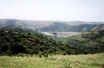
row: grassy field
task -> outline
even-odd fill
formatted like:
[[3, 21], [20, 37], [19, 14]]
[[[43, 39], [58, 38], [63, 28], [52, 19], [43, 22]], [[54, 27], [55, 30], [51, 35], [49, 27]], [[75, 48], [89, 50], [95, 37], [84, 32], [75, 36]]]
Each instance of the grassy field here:
[[58, 55], [50, 56], [47, 58], [44, 57], [40, 58], [36, 56], [31, 56], [33, 57], [29, 56], [23, 56], [25, 57], [16, 56], [0, 56], [0, 68], [104, 68], [103, 65], [104, 67], [104, 53], [100, 53], [102, 54], [95, 54], [81, 55], [64, 55], [66, 56], [62, 55]]

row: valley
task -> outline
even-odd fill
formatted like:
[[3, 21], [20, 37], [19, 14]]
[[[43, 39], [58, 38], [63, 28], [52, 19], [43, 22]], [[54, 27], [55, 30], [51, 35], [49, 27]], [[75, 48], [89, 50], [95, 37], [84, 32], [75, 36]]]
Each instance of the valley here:
[[0, 21], [0, 68], [103, 68], [104, 64], [104, 24], [84, 24], [86, 23], [74, 25], [62, 22], [56, 22], [48, 24], [48, 22], [43, 25], [41, 21], [41, 25], [38, 20], [37, 23], [32, 21], [22, 20], [4, 20]]

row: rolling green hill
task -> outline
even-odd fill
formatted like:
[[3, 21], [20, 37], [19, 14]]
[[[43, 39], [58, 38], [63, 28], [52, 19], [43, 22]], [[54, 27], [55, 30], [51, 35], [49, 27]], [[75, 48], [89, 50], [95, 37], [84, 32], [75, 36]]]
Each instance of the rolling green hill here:
[[[42, 56], [42, 55], [44, 56], [48, 56], [50, 54], [65, 54], [63, 55], [68, 54], [80, 54], [99, 53], [104, 52], [104, 31], [103, 29], [101, 30], [94, 31], [87, 33], [76, 36], [71, 37], [67, 38], [63, 38], [63, 39], [47, 36], [39, 33], [26, 32], [16, 31], [18, 30], [17, 28], [13, 29], [15, 28], [9, 28], [7, 29], [0, 29], [0, 54], [3, 55], [16, 55], [21, 53], [24, 54], [36, 54]], [[22, 30], [22, 29], [18, 29], [20, 30]]]

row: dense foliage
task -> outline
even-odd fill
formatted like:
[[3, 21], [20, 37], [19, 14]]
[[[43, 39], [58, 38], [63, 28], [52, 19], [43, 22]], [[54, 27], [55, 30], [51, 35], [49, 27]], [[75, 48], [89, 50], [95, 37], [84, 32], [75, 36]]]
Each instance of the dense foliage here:
[[55, 53], [56, 51], [56, 46], [57, 44], [55, 40], [53, 40], [53, 38], [48, 37], [44, 35], [37, 33], [23, 32], [18, 32], [6, 30], [1, 29], [0, 32], [0, 53], [3, 54], [9, 54], [9, 55], [21, 53], [32, 54], [36, 53], [35, 54], [45, 53], [43, 54], [51, 53]]
[[82, 34], [78, 36], [71, 37], [69, 38], [65, 41], [67, 46], [70, 48], [68, 49], [67, 49], [69, 53], [72, 52], [70, 53], [78, 54], [83, 53], [81, 54], [85, 53], [83, 54], [94, 53], [99, 53], [104, 52], [104, 30], [102, 29], [103, 30], [98, 30], [87, 33]]
[[94, 31], [93, 31], [89, 33], [80, 35], [81, 36], [72, 37], [65, 39], [58, 39], [46, 36], [42, 34], [38, 33], [27, 32], [15, 31], [15, 28], [14, 30], [8, 29], [0, 29], [0, 54], [3, 55], [16, 55], [21, 53], [26, 54], [37, 54], [41, 56], [41, 55], [48, 56], [48, 54], [80, 54], [97, 53], [104, 52], [104, 30]]

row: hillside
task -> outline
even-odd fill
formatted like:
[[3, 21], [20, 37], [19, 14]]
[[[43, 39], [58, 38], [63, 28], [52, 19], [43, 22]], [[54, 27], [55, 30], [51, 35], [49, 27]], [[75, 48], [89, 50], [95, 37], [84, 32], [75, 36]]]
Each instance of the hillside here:
[[43, 26], [40, 30], [40, 31], [45, 32], [87, 32], [95, 30], [98, 30], [104, 28], [104, 24], [82, 24], [72, 25], [64, 23], [54, 23], [48, 26], [44, 27]]
[[15, 28], [11, 29], [0, 29], [0, 54], [5, 55], [14, 55], [19, 53], [32, 54], [40, 54], [40, 53], [44, 54], [47, 53], [45, 54], [50, 53], [55, 53], [56, 49], [55, 51], [56, 44], [57, 45], [55, 40], [53, 40], [53, 38], [37, 33], [25, 32], [19, 32], [15, 31], [18, 29], [13, 29]]
[[38, 33], [27, 32], [23, 32], [19, 31], [21, 32], [15, 31], [18, 30], [13, 28], [11, 29], [7, 28], [9, 29], [0, 29], [0, 55], [16, 55], [20, 53], [27, 54], [35, 54], [47, 56], [50, 54], [65, 54], [63, 55], [68, 54], [84, 54], [95, 53], [99, 53], [104, 52], [104, 30], [93, 31], [88, 33], [82, 34], [77, 36], [73, 36], [68, 38], [64, 38], [62, 39], [48, 36]]
[[53, 22], [49, 21], [35, 21], [29, 20], [25, 20], [11, 19], [0, 19], [0, 28], [5, 27], [19, 27], [31, 29], [34, 31], [38, 28], [44, 27], [47, 26]]
[[104, 22], [91, 22], [77, 21], [71, 21], [67, 22], [61, 21], [39, 21], [27, 20], [23, 20], [9, 19], [0, 19], [0, 28], [7, 27], [21, 27], [25, 29], [31, 29], [32, 31], [36, 31], [37, 30], [43, 32], [86, 32], [94, 30], [102, 29], [104, 26]]
[[63, 39], [66, 41], [63, 41], [69, 45], [71, 45], [72, 48], [76, 50], [78, 51], [75, 51], [80, 53], [81, 50], [82, 54], [84, 51], [85, 55], [87, 53], [94, 53], [99, 52], [97, 53], [104, 52], [104, 29], [100, 29], [102, 30], [97, 30], [86, 33], [84, 33], [80, 35], [74, 36], [67, 38]]

